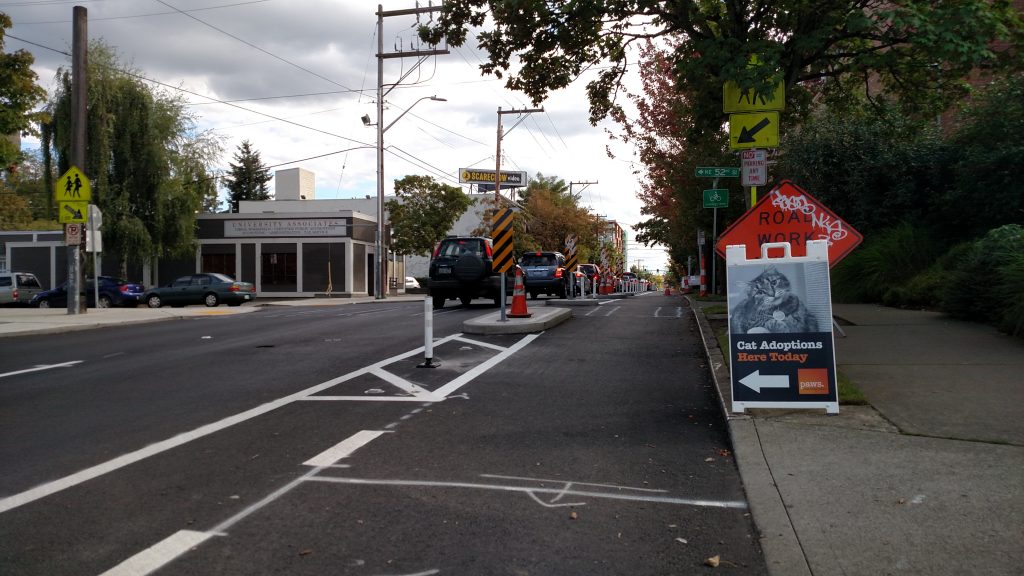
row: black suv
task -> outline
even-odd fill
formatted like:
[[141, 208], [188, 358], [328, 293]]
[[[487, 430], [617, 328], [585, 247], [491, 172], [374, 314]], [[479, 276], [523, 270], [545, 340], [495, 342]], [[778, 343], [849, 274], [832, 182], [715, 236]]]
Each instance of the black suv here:
[[[429, 267], [429, 292], [432, 298], [434, 310], [444, 308], [446, 300], [459, 299], [463, 305], [468, 305], [474, 298], [481, 297], [491, 299], [497, 307], [502, 304], [500, 284], [502, 275], [492, 270], [493, 247], [491, 238], [475, 236], [454, 236], [443, 239], [434, 250]], [[506, 277], [506, 294], [511, 294], [514, 286], [514, 278], [511, 274]]]

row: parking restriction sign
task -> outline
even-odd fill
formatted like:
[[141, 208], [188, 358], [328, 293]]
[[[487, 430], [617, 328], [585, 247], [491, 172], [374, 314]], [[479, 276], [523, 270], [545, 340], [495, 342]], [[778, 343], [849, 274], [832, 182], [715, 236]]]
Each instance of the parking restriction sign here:
[[82, 226], [77, 223], [71, 223], [66, 226], [65, 233], [66, 246], [75, 246], [81, 243]]

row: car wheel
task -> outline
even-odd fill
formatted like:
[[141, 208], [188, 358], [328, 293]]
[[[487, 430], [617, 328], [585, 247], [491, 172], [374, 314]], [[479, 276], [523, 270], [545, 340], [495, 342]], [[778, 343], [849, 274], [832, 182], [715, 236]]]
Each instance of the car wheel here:
[[463, 305], [464, 306], [468, 307], [473, 299], [472, 296], [466, 295], [460, 295], [459, 298], [460, 301]]
[[50, 308], [50, 304], [48, 300], [46, 299], [40, 299], [37, 303], [37, 307], [46, 309]]
[[108, 308], [112, 307], [112, 300], [108, 295], [102, 294], [99, 298], [99, 308]]
[[486, 267], [484, 261], [478, 256], [474, 254], [463, 254], [456, 262], [453, 268], [453, 275], [459, 280], [463, 282], [474, 282], [480, 280], [484, 275], [486, 271]]
[[217, 295], [213, 293], [209, 293], [204, 296], [204, 304], [208, 307], [215, 307], [219, 305], [219, 299]]
[[146, 303], [149, 308], [161, 308], [162, 304], [161, 298], [157, 295], [151, 295], [146, 299]]
[[432, 297], [433, 309], [438, 310], [443, 308], [445, 304], [446, 298], [442, 295], [433, 295]]

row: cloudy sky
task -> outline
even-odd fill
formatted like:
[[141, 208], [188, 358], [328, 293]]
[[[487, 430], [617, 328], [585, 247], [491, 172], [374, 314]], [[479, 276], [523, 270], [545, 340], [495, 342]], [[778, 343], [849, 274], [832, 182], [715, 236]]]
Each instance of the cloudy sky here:
[[[315, 173], [317, 199], [375, 196], [375, 128], [363, 126], [363, 114], [376, 121], [377, 47], [377, 2], [345, 0], [0, 0], [0, 9], [13, 19], [5, 49], [32, 51], [40, 83], [50, 90], [58, 66], [69, 66], [71, 46], [73, 5], [87, 7], [89, 39], [101, 38], [143, 76], [180, 89], [203, 129], [213, 129], [225, 142], [221, 167], [226, 169], [240, 142], [249, 140], [267, 166], [282, 168], [302, 167]], [[402, 82], [385, 97], [384, 126], [409, 109], [385, 134], [385, 193], [390, 195], [394, 180], [408, 174], [426, 174], [458, 186], [458, 168], [494, 169], [498, 111], [534, 107], [523, 95], [506, 90], [501, 80], [479, 74], [484, 57], [472, 36], [467, 45], [426, 60], [415, 70], [416, 57], [385, 60], [384, 83]], [[503, 115], [502, 169], [554, 176], [569, 182], [598, 182], [572, 186], [594, 213], [619, 222], [627, 230], [629, 264], [665, 270], [665, 251], [634, 243], [631, 225], [642, 220], [632, 147], [610, 139], [604, 130], [615, 125], [589, 125], [583, 77], [568, 89], [555, 93], [543, 104], [544, 114], [532, 114], [510, 132], [518, 117]], [[416, 16], [385, 17], [383, 39], [385, 53], [423, 49], [415, 36]], [[416, 0], [381, 0], [384, 11], [414, 8]], [[27, 140], [25, 148], [38, 148], [38, 141]], [[435, 95], [447, 102], [418, 99]], [[616, 157], [607, 157], [606, 146]]]

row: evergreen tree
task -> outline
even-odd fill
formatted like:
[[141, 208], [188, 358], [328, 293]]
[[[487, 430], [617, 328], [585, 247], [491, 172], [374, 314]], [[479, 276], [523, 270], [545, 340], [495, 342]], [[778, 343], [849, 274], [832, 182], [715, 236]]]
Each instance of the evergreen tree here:
[[258, 151], [254, 151], [249, 141], [245, 139], [239, 147], [234, 156], [234, 162], [230, 164], [230, 169], [225, 182], [228, 192], [228, 201], [231, 212], [237, 213], [239, 208], [239, 202], [243, 200], [270, 200], [271, 196], [267, 184], [272, 178], [269, 170], [262, 162]]

